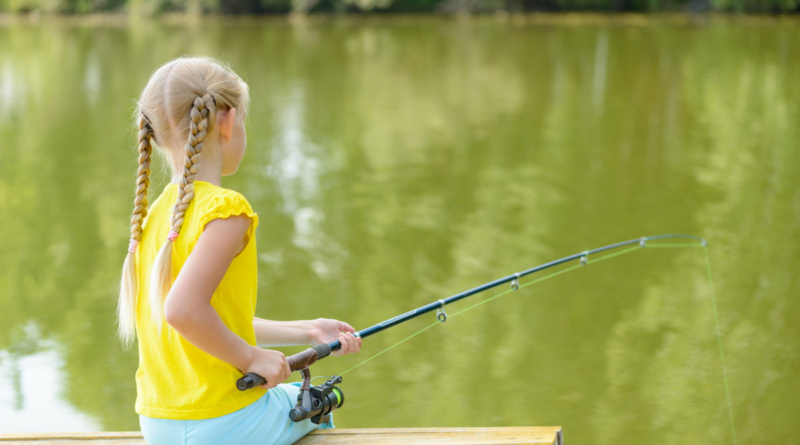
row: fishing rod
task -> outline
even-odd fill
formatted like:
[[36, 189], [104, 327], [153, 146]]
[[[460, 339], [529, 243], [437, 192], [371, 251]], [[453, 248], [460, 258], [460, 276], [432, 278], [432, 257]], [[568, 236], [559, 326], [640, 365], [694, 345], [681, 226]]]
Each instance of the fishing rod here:
[[[512, 290], [518, 289], [521, 278], [543, 270], [577, 260], [584, 266], [588, 263], [589, 256], [606, 251], [637, 244], [644, 248], [650, 241], [681, 238], [699, 241], [702, 246], [706, 247], [706, 240], [697, 236], [682, 234], [664, 234], [629, 240], [585, 251], [571, 255], [519, 272], [495, 280], [445, 299], [441, 299], [354, 333], [356, 337], [365, 338], [392, 327], [433, 311], [437, 311], [437, 319], [441, 322], [446, 321], [448, 316], [445, 310], [445, 306], [506, 283], [511, 283]], [[341, 376], [334, 376], [322, 385], [311, 388], [309, 366], [330, 355], [332, 351], [340, 349], [341, 343], [337, 340], [332, 342], [320, 344], [288, 357], [287, 361], [292, 371], [301, 371], [303, 375], [303, 382], [297, 405], [290, 413], [290, 418], [296, 422], [310, 417], [314, 423], [324, 423], [331, 412], [342, 406], [344, 399], [343, 393], [335, 385], [342, 382]], [[258, 374], [249, 373], [236, 381], [237, 388], [243, 391], [265, 383], [265, 379]]]

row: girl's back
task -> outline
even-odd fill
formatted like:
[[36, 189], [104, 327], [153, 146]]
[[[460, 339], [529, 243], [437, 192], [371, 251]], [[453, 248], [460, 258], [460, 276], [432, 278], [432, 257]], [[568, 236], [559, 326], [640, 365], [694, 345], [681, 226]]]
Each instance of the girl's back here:
[[[232, 383], [241, 376], [241, 372], [233, 366], [202, 351], [190, 343], [173, 329], [152, 323], [149, 295], [148, 274], [169, 229], [178, 192], [178, 183], [168, 185], [151, 207], [146, 218], [137, 256], [137, 268], [140, 286], [137, 299], [136, 322], [139, 344], [140, 364], [136, 375], [137, 389], [136, 411], [144, 416], [175, 419], [191, 419], [215, 417], [230, 413], [248, 405], [262, 396], [265, 390], [260, 388], [245, 392], [238, 391]], [[255, 229], [259, 220], [242, 194], [202, 181], [194, 181], [194, 197], [185, 212], [180, 236], [175, 239], [172, 251], [173, 274], [178, 274], [208, 222], [234, 215], [246, 215], [253, 221], [247, 233], [244, 248], [233, 260], [210, 302], [228, 328], [250, 344], [255, 346], [256, 342], [252, 321], [255, 315], [257, 285]]]

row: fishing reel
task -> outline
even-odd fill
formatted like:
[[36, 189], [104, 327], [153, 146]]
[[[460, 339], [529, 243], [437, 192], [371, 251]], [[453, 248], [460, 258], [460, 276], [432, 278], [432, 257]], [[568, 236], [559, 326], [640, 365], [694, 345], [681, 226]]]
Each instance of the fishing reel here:
[[[289, 416], [292, 421], [297, 422], [310, 418], [313, 423], [318, 424], [328, 422], [332, 412], [342, 406], [344, 402], [344, 396], [341, 390], [334, 385], [342, 382], [342, 376], [333, 376], [322, 385], [315, 387], [311, 387], [311, 375], [308, 368], [319, 359], [327, 357], [333, 351], [329, 344], [321, 344], [286, 358], [291, 371], [300, 371], [304, 377], [297, 400], [297, 405], [290, 411]], [[263, 384], [267, 381], [260, 375], [253, 373], [249, 373], [236, 381], [237, 387], [241, 392]]]
[[301, 371], [303, 375], [303, 381], [300, 392], [297, 399], [297, 405], [289, 412], [289, 416], [292, 421], [297, 422], [310, 418], [312, 423], [317, 424], [321, 424], [329, 421], [331, 413], [342, 406], [344, 402], [344, 396], [342, 390], [335, 385], [342, 382], [342, 376], [333, 376], [323, 384], [315, 387], [310, 386], [311, 375], [309, 370], [306, 368]]

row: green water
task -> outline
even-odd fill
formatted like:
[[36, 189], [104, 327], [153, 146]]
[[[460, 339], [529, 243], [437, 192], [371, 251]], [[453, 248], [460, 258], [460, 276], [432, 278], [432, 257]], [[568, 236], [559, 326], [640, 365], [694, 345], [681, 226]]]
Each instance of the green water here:
[[[245, 194], [259, 214], [259, 316], [276, 319], [341, 318], [361, 328], [501, 276], [592, 247], [651, 234], [681, 232], [708, 237], [739, 444], [800, 443], [800, 310], [798, 272], [800, 264], [800, 34], [797, 20], [667, 20], [573, 23], [487, 19], [402, 18], [208, 21], [204, 23], [5, 23], [0, 29], [0, 430], [137, 430], [134, 410], [136, 353], [122, 351], [113, 334], [118, 276], [125, 253], [136, 166], [131, 117], [134, 101], [157, 65], [184, 53], [224, 57], [249, 83], [254, 94], [248, 127], [249, 148], [239, 172], [222, 183]], [[563, 425], [568, 443], [732, 443], [703, 249], [646, 249], [586, 267], [530, 287], [447, 321], [345, 376], [346, 405], [335, 416], [339, 427], [390, 427]], [[432, 314], [365, 340], [362, 355], [324, 360], [313, 371], [319, 375], [340, 372], [434, 321]], [[158, 173], [153, 180], [158, 193], [169, 177]]]

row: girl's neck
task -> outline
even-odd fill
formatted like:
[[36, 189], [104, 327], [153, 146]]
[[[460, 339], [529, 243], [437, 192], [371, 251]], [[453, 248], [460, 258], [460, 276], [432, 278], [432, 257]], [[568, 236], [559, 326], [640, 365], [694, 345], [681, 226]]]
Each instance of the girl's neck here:
[[[221, 187], [221, 178], [220, 174], [215, 177], [208, 177], [202, 176], [198, 173], [199, 174], [194, 177], [194, 181], [201, 181], [205, 182]], [[170, 183], [180, 184], [181, 177], [173, 177]]]
[[[204, 156], [199, 163], [196, 164], [198, 171], [193, 180], [207, 182], [221, 187], [221, 180], [222, 162], [214, 156]], [[181, 159], [180, 163], [175, 163], [173, 159], [173, 165], [178, 165], [181, 169], [173, 169], [173, 172], [178, 172], [172, 175], [171, 182], [174, 183], [179, 184], [182, 178], [183, 166], [183, 159]]]

